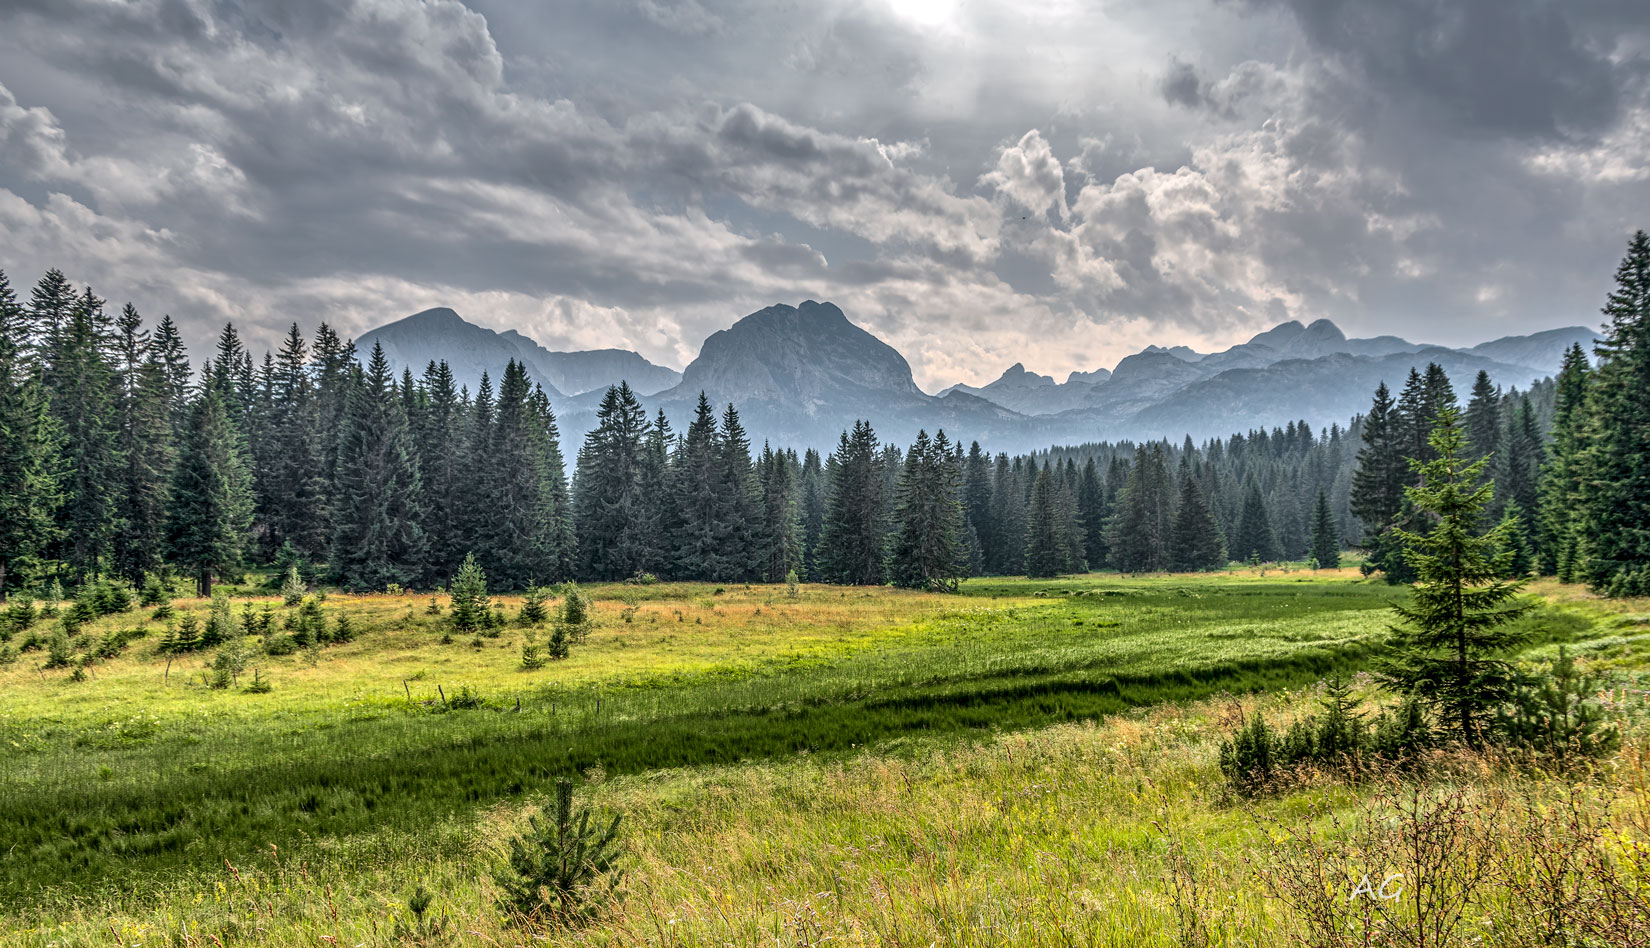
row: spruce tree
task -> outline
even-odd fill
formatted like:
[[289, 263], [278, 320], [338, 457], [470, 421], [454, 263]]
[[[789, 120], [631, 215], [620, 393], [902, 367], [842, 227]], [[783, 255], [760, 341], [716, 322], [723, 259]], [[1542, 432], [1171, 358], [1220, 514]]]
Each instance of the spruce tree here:
[[1112, 566], [1124, 572], [1156, 572], [1170, 568], [1169, 550], [1173, 526], [1173, 486], [1161, 443], [1140, 450], [1114, 505], [1108, 544]]
[[60, 449], [61, 434], [29, 349], [29, 321], [4, 275], [0, 271], [0, 598], [11, 589], [32, 583], [43, 575], [57, 532], [56, 512], [61, 501], [62, 457]]
[[161, 571], [165, 552], [167, 507], [173, 457], [173, 434], [164, 366], [154, 355], [148, 333], [141, 328], [141, 318], [131, 304], [126, 304], [119, 321], [121, 336], [119, 451], [124, 463], [118, 499], [122, 515], [114, 546], [115, 570], [135, 584], [143, 582], [145, 574]]
[[906, 455], [896, 492], [895, 509], [896, 534], [889, 561], [889, 577], [894, 586], [940, 592], [955, 592], [968, 564], [963, 542], [964, 519], [959, 472], [951, 459], [948, 441], [942, 430], [932, 442], [925, 431], [921, 431]]
[[1312, 542], [1310, 554], [1320, 569], [1338, 569], [1340, 565], [1340, 555], [1342, 540], [1325, 492], [1320, 487], [1317, 496], [1313, 520]]
[[1104, 485], [1098, 471], [1095, 458], [1091, 456], [1084, 462], [1076, 495], [1077, 510], [1084, 537], [1084, 558], [1089, 569], [1098, 570], [1108, 565], [1106, 530], [1110, 512]]
[[725, 538], [721, 519], [725, 511], [717, 462], [717, 439], [715, 414], [705, 394], [701, 391], [693, 420], [689, 425], [671, 465], [671, 489], [673, 524], [671, 575], [681, 579], [708, 580], [717, 578], [718, 555]]
[[250, 479], [236, 444], [233, 427], [225, 412], [217, 389], [207, 384], [195, 400], [173, 472], [167, 519], [168, 558], [194, 575], [199, 597], [210, 596], [214, 576], [239, 569], [251, 526], [253, 507]]
[[1196, 477], [1187, 475], [1183, 480], [1176, 508], [1170, 551], [1170, 569], [1181, 572], [1194, 572], [1218, 569], [1227, 562], [1224, 537], [1214, 516], [1206, 501], [1201, 487]]
[[1257, 480], [1252, 473], [1245, 482], [1243, 500], [1237, 528], [1230, 541], [1230, 552], [1235, 559], [1271, 562], [1280, 560], [1282, 552], [1271, 516]]
[[325, 470], [322, 430], [309, 369], [307, 345], [295, 322], [276, 356], [268, 435], [271, 452], [271, 475], [264, 486], [267, 497], [266, 509], [267, 545], [277, 548], [288, 542], [305, 559], [315, 562], [325, 558], [330, 540], [330, 519], [326, 504], [329, 491]]
[[801, 473], [800, 515], [802, 530], [803, 560], [804, 568], [799, 572], [809, 581], [819, 581], [818, 548], [823, 528], [826, 505], [826, 488], [824, 468], [819, 452], [810, 447], [804, 454]]
[[730, 403], [725, 409], [715, 442], [715, 480], [717, 484], [717, 539], [712, 562], [713, 578], [735, 581], [747, 581], [759, 576], [761, 551], [756, 528], [760, 522], [762, 499], [750, 456], [750, 445], [735, 407]]
[[1395, 530], [1418, 577], [1410, 602], [1393, 606], [1403, 623], [1393, 631], [1392, 654], [1383, 671], [1394, 688], [1435, 705], [1442, 719], [1468, 746], [1479, 747], [1489, 713], [1511, 696], [1514, 680], [1511, 667], [1498, 656], [1520, 639], [1508, 625], [1529, 608], [1517, 598], [1523, 583], [1505, 579], [1512, 557], [1502, 525], [1480, 536], [1478, 524], [1494, 489], [1482, 480], [1488, 458], [1469, 463], [1463, 456], [1465, 437], [1456, 408], [1446, 406], [1430, 439], [1433, 460], [1414, 464], [1421, 483], [1406, 492], [1414, 506], [1437, 521], [1428, 534]]
[[648, 423], [643, 409], [626, 383], [607, 389], [597, 413], [597, 427], [589, 433], [579, 453], [573, 491], [574, 520], [579, 544], [579, 573], [589, 577], [608, 580], [623, 579], [645, 569], [648, 547], [646, 501], [641, 495], [643, 439]]
[[102, 307], [104, 303], [88, 289], [71, 303], [66, 321], [53, 321], [49, 363], [45, 366], [51, 407], [62, 436], [64, 471], [63, 500], [59, 509], [57, 531], [62, 540], [62, 557], [75, 577], [95, 576], [104, 564], [120, 525], [119, 492], [124, 464], [120, 450], [117, 376], [110, 356], [113, 343]]
[[986, 571], [995, 574], [1019, 573], [1024, 569], [1024, 540], [1026, 533], [1025, 485], [1020, 471], [1004, 453], [999, 453], [994, 461], [991, 504], [992, 540], [985, 552]]
[[643, 553], [641, 557], [644, 571], [667, 572], [671, 554], [671, 540], [674, 521], [671, 509], [671, 485], [670, 452], [675, 437], [663, 409], [659, 409], [645, 436], [638, 474], [638, 494], [641, 506], [638, 516], [638, 532]]
[[1567, 351], [1556, 384], [1550, 460], [1540, 471], [1538, 527], [1539, 570], [1544, 575], [1557, 575], [1562, 582], [1574, 581], [1578, 547], [1581, 537], [1581, 512], [1585, 509], [1582, 450], [1585, 444], [1584, 426], [1587, 419], [1586, 404], [1591, 381], [1591, 368], [1581, 345], [1575, 344]]
[[886, 555], [888, 535], [885, 483], [877, 437], [868, 422], [857, 421], [851, 433], [844, 432], [829, 465], [829, 489], [818, 554], [820, 579], [825, 582], [850, 585], [882, 585], [886, 580]]
[[1595, 372], [1589, 408], [1584, 504], [1586, 548], [1580, 573], [1595, 590], [1613, 595], [1650, 595], [1650, 467], [1644, 460], [1650, 457], [1650, 236], [1642, 230], [1636, 232], [1616, 273], [1616, 283], [1602, 311], [1607, 318], [1604, 340], [1595, 348], [1600, 362]]
[[493, 521], [493, 544], [490, 558], [496, 583], [501, 589], [522, 589], [547, 575], [552, 555], [555, 512], [548, 488], [550, 475], [549, 438], [545, 419], [534, 403], [524, 364], [510, 359], [502, 377], [495, 409], [495, 430], [492, 438], [491, 473], [495, 487], [493, 498], [499, 506]]
[[425, 402], [423, 430], [416, 445], [420, 460], [420, 485], [422, 493], [423, 528], [426, 538], [426, 563], [422, 573], [433, 586], [457, 569], [469, 538], [465, 515], [467, 507], [465, 494], [471, 468], [467, 461], [466, 418], [449, 364], [444, 360], [427, 366], [420, 382]]
[[965, 523], [965, 539], [968, 544], [972, 571], [983, 572], [989, 560], [989, 550], [997, 543], [996, 526], [992, 518], [992, 480], [991, 459], [982, 449], [977, 440], [970, 445], [962, 470], [962, 489]]
[[1066, 539], [1063, 534], [1063, 518], [1059, 509], [1055, 488], [1046, 463], [1034, 478], [1031, 496], [1028, 506], [1024, 553], [1025, 573], [1028, 578], [1050, 578], [1058, 575], [1067, 558]]
[[1502, 445], [1503, 426], [1501, 416], [1502, 395], [1486, 371], [1480, 370], [1476, 377], [1464, 418], [1466, 442], [1472, 456], [1494, 456], [1499, 458]]
[[474, 632], [481, 629], [490, 616], [490, 599], [485, 571], [476, 560], [473, 553], [467, 553], [450, 585], [450, 613], [455, 630], [462, 632]]
[[402, 403], [381, 345], [375, 345], [365, 372], [356, 371], [340, 433], [333, 497], [336, 501], [333, 538], [328, 566], [336, 582], [346, 590], [384, 590], [388, 584], [408, 585], [418, 577], [424, 564], [425, 548], [419, 507], [420, 477]]
[[801, 566], [801, 533], [792, 461], [783, 451], [777, 452], [766, 445], [759, 465], [761, 490], [761, 521], [757, 547], [760, 553], [760, 579], [770, 583], [780, 582]]
[[1376, 390], [1370, 413], [1363, 419], [1360, 449], [1351, 489], [1351, 512], [1362, 522], [1365, 538], [1374, 538], [1389, 527], [1402, 505], [1404, 487], [1408, 479], [1408, 467], [1405, 454], [1404, 423], [1386, 386], [1383, 382]]

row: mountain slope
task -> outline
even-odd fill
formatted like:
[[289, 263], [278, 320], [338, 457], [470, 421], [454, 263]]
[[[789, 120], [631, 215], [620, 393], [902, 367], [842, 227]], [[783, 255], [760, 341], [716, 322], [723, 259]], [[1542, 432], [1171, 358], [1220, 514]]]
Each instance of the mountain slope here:
[[510, 359], [524, 363], [532, 380], [542, 385], [553, 399], [608, 387], [624, 379], [640, 392], [655, 392], [677, 384], [680, 372], [651, 363], [636, 352], [614, 349], [563, 352], [551, 351], [513, 329], [501, 333], [467, 322], [451, 309], [443, 307], [426, 310], [366, 332], [356, 340], [358, 354], [364, 359], [375, 343], [381, 344], [395, 368], [408, 367], [418, 376], [430, 361], [447, 361], [457, 382], [475, 391], [484, 371], [497, 383]]

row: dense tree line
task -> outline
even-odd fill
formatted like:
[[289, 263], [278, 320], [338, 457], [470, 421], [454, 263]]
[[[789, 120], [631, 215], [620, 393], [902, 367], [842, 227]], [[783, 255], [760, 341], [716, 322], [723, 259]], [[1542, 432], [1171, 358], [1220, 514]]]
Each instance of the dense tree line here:
[[[518, 363], [469, 392], [441, 362], [395, 376], [382, 350], [364, 357], [323, 323], [309, 340], [293, 325], [279, 351], [256, 363], [231, 325], [196, 372], [169, 317], [151, 331], [129, 305], [111, 320], [101, 299], [52, 270], [22, 300], [0, 274], [0, 587], [10, 590], [113, 574], [133, 580], [170, 568], [195, 579], [200, 590], [250, 564], [273, 564], [357, 590], [443, 585], [472, 551], [496, 587], [653, 576], [684, 580], [861, 583], [950, 590], [965, 575], [1216, 569], [1230, 562], [1311, 561], [1334, 567], [1347, 544], [1367, 546], [1373, 566], [1399, 581], [1408, 576], [1392, 530], [1425, 528], [1404, 497], [1431, 456], [1428, 435], [1440, 409], [1459, 403], [1450, 381], [1436, 364], [1412, 373], [1396, 396], [1383, 384], [1366, 415], [1316, 433], [1302, 421], [1204, 442], [1090, 443], [1013, 457], [925, 432], [903, 451], [858, 421], [828, 454], [752, 446], [735, 407], [701, 403], [682, 432], [661, 413], [650, 418], [625, 384], [609, 389], [568, 470], [551, 402]], [[1641, 234], [1610, 298], [1611, 335], [1596, 371], [1576, 349], [1555, 381], [1503, 392], [1484, 374], [1474, 382], [1461, 423], [1469, 451], [1492, 457], [1484, 476], [1498, 484], [1486, 522], [1508, 521], [1522, 562], [1601, 586], [1641, 583], [1648, 551], [1598, 536], [1613, 504], [1638, 504], [1633, 489], [1594, 491], [1601, 476], [1629, 483], [1638, 446], [1616, 430], [1636, 413], [1650, 373], [1647, 254]]]
[[[1496, 527], [1513, 575], [1537, 571], [1565, 582], [1581, 581], [1609, 595], [1650, 595], [1650, 468], [1643, 462], [1650, 457], [1650, 237], [1640, 230], [1632, 238], [1603, 311], [1607, 320], [1595, 367], [1578, 344], [1566, 353], [1556, 379], [1526, 394], [1500, 391], [1486, 373], [1479, 373], [1460, 416], [1463, 457], [1484, 462], [1473, 476], [1496, 487], [1479, 515], [1481, 528]], [[1351, 510], [1361, 522], [1371, 554], [1367, 568], [1384, 570], [1393, 581], [1409, 581], [1414, 572], [1400, 540], [1430, 528], [1428, 516], [1409, 505], [1405, 488], [1423, 488], [1425, 466], [1437, 459], [1436, 449], [1421, 436], [1449, 411], [1460, 410], [1457, 397], [1441, 370], [1431, 365], [1425, 374], [1413, 373], [1397, 400], [1383, 384], [1362, 424], [1362, 442], [1350, 498]]]

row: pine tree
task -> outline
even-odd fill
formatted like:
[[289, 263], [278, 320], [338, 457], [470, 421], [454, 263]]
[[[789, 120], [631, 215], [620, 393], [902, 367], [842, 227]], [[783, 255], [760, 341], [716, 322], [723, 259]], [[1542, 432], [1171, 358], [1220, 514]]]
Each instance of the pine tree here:
[[1117, 498], [1109, 528], [1108, 544], [1112, 565], [1123, 572], [1156, 572], [1171, 568], [1169, 551], [1173, 525], [1173, 487], [1162, 445], [1154, 444], [1137, 452], [1135, 461]]
[[963, 542], [964, 520], [959, 473], [951, 458], [949, 443], [942, 430], [932, 442], [925, 431], [921, 431], [906, 456], [897, 488], [895, 507], [896, 534], [889, 561], [890, 580], [895, 586], [939, 592], [955, 592], [968, 564]]
[[366, 372], [356, 371], [340, 433], [334, 492], [336, 503], [329, 569], [339, 585], [352, 590], [382, 590], [389, 584], [412, 584], [424, 564], [425, 550], [419, 506], [420, 478], [402, 404], [382, 345], [375, 345]]
[[1017, 573], [1024, 569], [1024, 540], [1026, 533], [1026, 485], [1020, 471], [1005, 454], [999, 453], [994, 461], [991, 504], [992, 545], [987, 548], [985, 558], [987, 572], [995, 574]]
[[1501, 392], [1493, 383], [1487, 371], [1480, 370], [1476, 377], [1464, 417], [1466, 441], [1469, 452], [1475, 457], [1489, 455], [1499, 458], [1502, 447]]
[[802, 576], [811, 581], [819, 581], [818, 548], [823, 528], [826, 505], [826, 487], [823, 463], [817, 450], [810, 448], [805, 452], [802, 464], [800, 514], [802, 527], [803, 563]]
[[1557, 575], [1564, 583], [1574, 580], [1584, 496], [1582, 450], [1585, 444], [1583, 427], [1587, 418], [1586, 404], [1591, 381], [1591, 367], [1580, 345], [1576, 344], [1567, 352], [1556, 383], [1550, 460], [1540, 471], [1538, 527], [1539, 570], [1544, 575]]
[[1616, 273], [1616, 283], [1603, 310], [1607, 318], [1604, 340], [1595, 348], [1600, 362], [1594, 374], [1587, 432], [1585, 492], [1583, 498], [1586, 547], [1580, 573], [1595, 590], [1616, 595], [1650, 595], [1650, 466], [1644, 463], [1650, 455], [1650, 235], [1637, 231]]
[[1230, 551], [1234, 558], [1242, 560], [1258, 560], [1262, 562], [1271, 562], [1280, 560], [1282, 553], [1273, 522], [1257, 480], [1251, 474], [1245, 483], [1243, 503], [1236, 530], [1231, 538]]
[[[1106, 538], [1106, 528], [1110, 514], [1104, 484], [1099, 475], [1095, 459], [1091, 456], [1084, 462], [1076, 498], [1078, 512], [1085, 542], [1084, 557], [1090, 570], [1103, 569], [1108, 563], [1108, 552]], [[1208, 512], [1206, 504], [1204, 510]]]
[[426, 538], [426, 561], [422, 574], [431, 585], [438, 585], [440, 577], [449, 576], [459, 567], [468, 538], [465, 494], [471, 469], [467, 462], [466, 419], [450, 367], [444, 360], [428, 364], [420, 382], [425, 404], [422, 430], [417, 439], [420, 462], [420, 484], [422, 492], [423, 528]]
[[824, 582], [852, 585], [882, 585], [886, 580], [886, 554], [888, 535], [884, 477], [877, 439], [869, 423], [857, 421], [851, 434], [844, 432], [829, 465], [829, 491], [818, 554], [820, 578]]
[[462, 632], [474, 632], [482, 628], [490, 615], [490, 599], [485, 571], [476, 560], [473, 553], [467, 553], [450, 586], [450, 613], [455, 630]]
[[1034, 478], [1031, 497], [1027, 511], [1027, 524], [1025, 536], [1025, 572], [1028, 578], [1050, 578], [1059, 574], [1066, 559], [1066, 539], [1062, 532], [1063, 519], [1058, 508], [1056, 493], [1048, 468], [1045, 464]]
[[164, 365], [154, 357], [148, 333], [141, 329], [141, 317], [129, 303], [120, 316], [121, 345], [119, 435], [119, 452], [124, 462], [119, 497], [122, 516], [114, 545], [114, 566], [119, 573], [134, 583], [141, 583], [146, 575], [161, 570], [165, 551], [167, 505], [173, 459], [173, 434]]
[[62, 434], [65, 475], [57, 525], [64, 559], [72, 573], [83, 578], [97, 574], [103, 565], [120, 524], [118, 487], [125, 462], [120, 453], [117, 377], [109, 355], [113, 344], [102, 309], [103, 301], [87, 290], [72, 302], [66, 321], [52, 317], [50, 361], [45, 368], [51, 408]]
[[774, 452], [765, 444], [763, 454], [759, 464], [762, 500], [761, 505], [761, 527], [757, 545], [760, 555], [760, 573], [763, 581], [773, 583], [781, 582], [801, 565], [801, 528], [798, 516], [797, 497], [793, 475], [793, 461], [783, 452]]
[[1319, 489], [1317, 496], [1313, 520], [1312, 542], [1310, 554], [1320, 569], [1339, 569], [1342, 540], [1338, 526], [1331, 511], [1325, 491]]
[[1403, 422], [1386, 386], [1383, 382], [1376, 390], [1370, 413], [1363, 419], [1360, 449], [1351, 490], [1351, 512], [1362, 522], [1366, 539], [1376, 537], [1392, 523], [1402, 504], [1404, 487], [1408, 479], [1408, 466], [1405, 460]]
[[251, 525], [253, 500], [243, 457], [236, 448], [233, 427], [225, 413], [218, 390], [208, 384], [195, 401], [173, 473], [167, 521], [168, 558], [193, 573], [199, 597], [210, 596], [214, 575], [239, 569]]
[[313, 562], [325, 558], [330, 540], [330, 518], [326, 505], [329, 489], [325, 471], [322, 430], [307, 360], [308, 348], [295, 322], [276, 357], [268, 432], [272, 471], [263, 487], [267, 497], [265, 521], [268, 531], [267, 544], [277, 548], [288, 542], [303, 557]]
[[716, 578], [717, 559], [724, 536], [721, 518], [725, 512], [717, 466], [716, 418], [707, 397], [701, 392], [694, 416], [677, 451], [671, 467], [672, 479], [671, 493], [673, 522], [672, 575], [682, 579], [708, 580]]
[[1176, 510], [1170, 549], [1170, 569], [1182, 572], [1194, 572], [1218, 569], [1227, 562], [1224, 537], [1217, 522], [1205, 499], [1202, 489], [1196, 477], [1188, 476], [1183, 478]]
[[725, 409], [715, 443], [715, 479], [717, 483], [717, 538], [712, 561], [713, 578], [735, 581], [746, 581], [758, 577], [760, 568], [756, 526], [760, 521], [761, 498], [759, 485], [752, 469], [749, 441], [734, 406], [730, 403]]
[[0, 271], [0, 598], [15, 587], [31, 583], [41, 577], [56, 536], [56, 513], [61, 500], [62, 459], [60, 451], [60, 432], [45, 389], [35, 370], [29, 347], [29, 321], [4, 275]]
[[1477, 526], [1494, 489], [1482, 481], [1488, 458], [1469, 463], [1463, 458], [1464, 436], [1457, 409], [1445, 407], [1429, 442], [1435, 459], [1415, 464], [1422, 485], [1408, 489], [1408, 496], [1418, 509], [1436, 518], [1436, 525], [1426, 534], [1395, 530], [1418, 577], [1410, 603], [1393, 606], [1403, 625], [1394, 630], [1393, 653], [1383, 672], [1397, 689], [1435, 705], [1468, 746], [1479, 747], [1488, 714], [1512, 695], [1513, 670], [1497, 656], [1519, 640], [1519, 634], [1506, 626], [1529, 608], [1517, 599], [1522, 582], [1504, 579], [1513, 556], [1501, 525], [1480, 537]]
[[511, 359], [504, 371], [495, 408], [495, 430], [492, 438], [491, 475], [496, 488], [492, 496], [498, 507], [493, 523], [492, 551], [493, 577], [501, 589], [522, 589], [551, 572], [555, 511], [549, 491], [549, 431], [531, 393], [524, 364]]
[[989, 560], [988, 551], [997, 543], [996, 526], [992, 519], [992, 483], [991, 460], [975, 440], [970, 446], [962, 471], [962, 492], [965, 522], [965, 540], [968, 544], [972, 573], [983, 572]]
[[669, 508], [671, 480], [670, 450], [675, 437], [664, 411], [660, 409], [645, 436], [638, 478], [638, 495], [642, 504], [638, 517], [638, 532], [641, 537], [643, 571], [667, 572], [670, 560], [673, 519]]
[[597, 414], [597, 427], [589, 433], [579, 453], [573, 491], [574, 520], [578, 537], [580, 574], [594, 578], [612, 580], [628, 577], [647, 568], [646, 500], [640, 495], [644, 430], [648, 428], [646, 415], [626, 382], [606, 391]]

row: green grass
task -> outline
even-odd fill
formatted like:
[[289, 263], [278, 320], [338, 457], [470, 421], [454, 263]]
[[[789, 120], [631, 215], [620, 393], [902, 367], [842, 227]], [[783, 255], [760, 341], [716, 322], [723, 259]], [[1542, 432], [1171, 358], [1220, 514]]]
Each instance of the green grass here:
[[[595, 588], [597, 629], [571, 659], [536, 673], [518, 671], [519, 629], [475, 649], [464, 639], [441, 645], [440, 619], [423, 614], [427, 597], [330, 597], [328, 609], [348, 609], [363, 632], [356, 642], [328, 650], [313, 668], [296, 657], [258, 662], [277, 685], [268, 696], [209, 690], [200, 683], [201, 655], [166, 666], [141, 640], [85, 683], [35, 671], [36, 652], [0, 673], [7, 704], [0, 722], [0, 904], [87, 905], [115, 895], [195, 885], [273, 846], [293, 858], [350, 851], [371, 862], [389, 845], [403, 858], [455, 858], [469, 850], [462, 827], [498, 804], [525, 801], [555, 777], [598, 769], [611, 777], [795, 759], [857, 759], [871, 746], [886, 760], [1004, 732], [1096, 719], [1136, 707], [1307, 684], [1328, 673], [1363, 667], [1384, 633], [1395, 589], [1335, 575], [1255, 575], [1129, 579], [1100, 575], [1047, 581], [974, 581], [958, 597], [810, 586], [794, 601], [779, 587], [672, 586]], [[1584, 637], [1593, 621], [1577, 608], [1548, 608], [1526, 621], [1539, 642]], [[488, 708], [446, 712], [436, 695], [462, 684], [482, 691]], [[130, 614], [102, 619], [94, 631], [131, 625]], [[632, 622], [623, 621], [624, 598], [637, 608]]]

